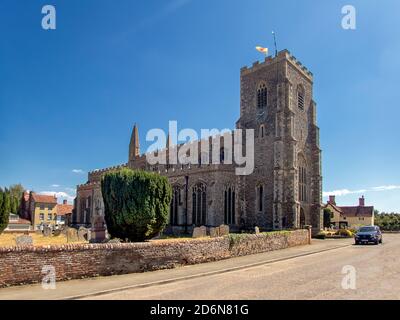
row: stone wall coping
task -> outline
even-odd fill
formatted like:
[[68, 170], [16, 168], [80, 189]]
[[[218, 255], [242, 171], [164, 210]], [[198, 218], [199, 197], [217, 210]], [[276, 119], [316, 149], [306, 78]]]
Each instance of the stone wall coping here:
[[[123, 243], [101, 243], [97, 244], [95, 243], [91, 244], [87, 243], [74, 243], [58, 245], [50, 245], [34, 246], [30, 245], [18, 246], [0, 247], [0, 253], [25, 252], [48, 252], [71, 251], [76, 251], [89, 250], [93, 251], [100, 250], [124, 250], [137, 249], [151, 247], [165, 247], [181, 245], [184, 246], [189, 243], [197, 243], [218, 242], [228, 240], [229, 235], [211, 238], [209, 237], [197, 238], [158, 240], [152, 240], [145, 242]], [[232, 234], [240, 236], [240, 241], [250, 240], [256, 238], [276, 236], [284, 235], [284, 233], [278, 231], [277, 234], [273, 232], [269, 233], [249, 234], [245, 233]], [[307, 231], [306, 229], [299, 229], [301, 230], [287, 231], [288, 235], [292, 233]]]

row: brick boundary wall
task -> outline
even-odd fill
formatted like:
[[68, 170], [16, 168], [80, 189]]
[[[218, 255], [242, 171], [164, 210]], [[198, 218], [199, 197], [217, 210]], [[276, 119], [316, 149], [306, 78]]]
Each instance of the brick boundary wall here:
[[310, 243], [309, 229], [283, 232], [254, 234], [242, 234], [213, 238], [162, 240], [139, 243], [87, 244], [73, 244], [33, 247], [34, 246], [0, 248], [0, 287], [41, 282], [44, 276], [42, 272], [43, 266], [51, 265], [55, 267], [57, 281], [90, 277], [132, 273], [171, 268], [178, 266], [208, 262], [246, 255], [281, 249], [299, 245], [305, 245]]

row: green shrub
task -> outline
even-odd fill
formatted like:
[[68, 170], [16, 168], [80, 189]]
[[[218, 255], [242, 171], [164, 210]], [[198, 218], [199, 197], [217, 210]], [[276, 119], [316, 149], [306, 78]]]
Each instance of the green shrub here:
[[342, 229], [338, 230], [336, 234], [341, 236], [344, 237], [350, 238], [354, 236], [354, 235], [351, 230], [347, 229]]
[[10, 199], [11, 201], [10, 195], [7, 189], [4, 191], [0, 187], [0, 234], [2, 233], [7, 226], [9, 221], [10, 205]]
[[108, 231], [113, 238], [127, 239], [130, 241], [143, 241], [151, 238], [164, 229], [168, 221], [169, 211], [172, 195], [172, 190], [167, 178], [154, 173], [137, 170], [125, 169], [107, 172], [102, 179], [101, 186], [104, 203], [106, 224], [107, 224]]

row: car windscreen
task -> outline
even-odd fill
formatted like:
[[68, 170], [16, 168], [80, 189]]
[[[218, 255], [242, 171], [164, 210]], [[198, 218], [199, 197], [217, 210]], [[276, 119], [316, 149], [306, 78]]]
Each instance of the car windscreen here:
[[375, 227], [363, 227], [359, 229], [359, 232], [371, 232], [375, 231]]

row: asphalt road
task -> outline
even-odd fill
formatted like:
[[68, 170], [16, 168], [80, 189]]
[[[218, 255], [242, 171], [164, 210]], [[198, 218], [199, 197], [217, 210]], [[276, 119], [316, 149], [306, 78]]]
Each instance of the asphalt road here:
[[[187, 300], [198, 299], [400, 299], [400, 234], [384, 234], [384, 244], [378, 245], [346, 246], [338, 249], [266, 264], [239, 270], [192, 279], [164, 284], [113, 292], [85, 298], [89, 299], [183, 299]], [[355, 270], [355, 282], [348, 278], [354, 275]], [[345, 288], [341, 285], [345, 282]]]

